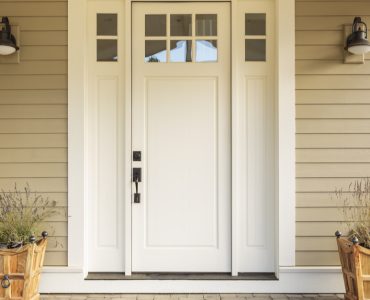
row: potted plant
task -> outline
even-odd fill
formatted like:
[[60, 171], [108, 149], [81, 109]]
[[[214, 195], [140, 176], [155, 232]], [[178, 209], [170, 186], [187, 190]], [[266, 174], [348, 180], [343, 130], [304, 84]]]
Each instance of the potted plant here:
[[37, 193], [32, 193], [28, 185], [20, 191], [16, 185], [12, 191], [7, 191], [2, 190], [0, 193], [0, 299], [39, 299], [38, 289], [41, 271], [44, 259], [47, 242], [47, 232], [43, 231], [38, 241], [34, 234], [39, 231], [41, 223], [47, 218], [56, 214], [55, 208], [56, 202], [48, 199]]
[[355, 181], [350, 184], [347, 193], [342, 190], [337, 190], [335, 194], [337, 199], [343, 202], [342, 212], [343, 212], [347, 229], [346, 237], [342, 237], [342, 234], [338, 231], [336, 232], [337, 242], [346, 292], [345, 299], [364, 300], [370, 298], [370, 178], [364, 178]]

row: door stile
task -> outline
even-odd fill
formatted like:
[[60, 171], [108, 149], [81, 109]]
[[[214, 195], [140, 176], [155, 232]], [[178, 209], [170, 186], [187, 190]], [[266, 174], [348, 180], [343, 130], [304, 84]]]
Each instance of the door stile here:
[[231, 15], [231, 22], [230, 27], [231, 31], [230, 35], [231, 35], [230, 45], [231, 49], [231, 100], [230, 98], [231, 104], [231, 272], [232, 276], [238, 276], [238, 223], [238, 209], [237, 201], [240, 197], [238, 192], [239, 180], [240, 176], [238, 174], [239, 170], [238, 163], [239, 152], [237, 130], [239, 108], [237, 98], [237, 86], [236, 82], [237, 74], [237, 58], [239, 54], [235, 42], [237, 39], [237, 0], [231, 0], [231, 7], [230, 11]]
[[125, 72], [125, 127], [126, 131], [125, 148], [130, 150], [126, 152], [125, 162], [126, 162], [125, 174], [126, 181], [124, 185], [126, 191], [124, 200], [125, 206], [125, 236], [124, 240], [125, 248], [125, 275], [129, 277], [132, 273], [132, 195], [132, 186], [131, 182], [132, 158], [132, 108], [131, 101], [132, 97], [131, 93], [132, 81], [132, 55], [131, 51], [132, 37], [132, 25], [131, 21], [132, 11], [132, 0], [126, 0], [124, 7], [124, 13], [125, 27], [124, 34], [125, 46], [124, 51], [126, 59], [124, 64]]

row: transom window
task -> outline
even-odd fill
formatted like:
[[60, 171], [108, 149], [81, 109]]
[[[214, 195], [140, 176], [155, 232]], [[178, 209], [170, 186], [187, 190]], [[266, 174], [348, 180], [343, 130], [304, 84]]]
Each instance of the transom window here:
[[149, 14], [145, 16], [145, 62], [151, 63], [156, 62], [164, 63], [169, 62], [173, 63], [184, 62], [192, 63], [193, 62], [217, 62], [218, 56], [217, 39], [217, 14]]

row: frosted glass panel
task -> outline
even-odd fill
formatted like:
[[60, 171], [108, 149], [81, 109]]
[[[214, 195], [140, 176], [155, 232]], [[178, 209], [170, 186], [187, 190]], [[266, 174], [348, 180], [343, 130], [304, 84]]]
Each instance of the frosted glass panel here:
[[196, 62], [216, 62], [217, 60], [217, 51], [218, 53], [217, 46], [217, 41], [215, 40], [197, 40], [196, 43]]
[[170, 61], [173, 62], [191, 62], [192, 60], [192, 41], [184, 40], [173, 40], [172, 42], [171, 40]]
[[145, 61], [148, 62], [166, 62], [166, 41], [164, 40], [156, 41], [158, 40], [148, 40], [146, 41], [145, 42]]

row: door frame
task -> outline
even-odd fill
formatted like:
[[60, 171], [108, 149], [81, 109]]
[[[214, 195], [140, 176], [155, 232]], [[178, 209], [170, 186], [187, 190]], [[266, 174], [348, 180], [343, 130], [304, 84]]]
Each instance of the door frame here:
[[[275, 237], [276, 273], [278, 277], [280, 266], [295, 266], [295, 68], [295, 28], [294, 24], [295, 14], [295, 0], [275, 0], [276, 16], [276, 101], [277, 105], [276, 114], [276, 171], [275, 178], [276, 182]], [[89, 151], [86, 139], [87, 133], [86, 120], [87, 104], [86, 73], [87, 65], [85, 57], [86, 49], [86, 22], [80, 22], [86, 19], [87, 2], [93, 0], [68, 0], [68, 26], [69, 30], [68, 43], [68, 87], [68, 192], [68, 232], [68, 267], [80, 268], [86, 277], [88, 269], [87, 259], [88, 255], [88, 194], [87, 190], [88, 166], [86, 158]], [[232, 217], [232, 264], [232, 274], [237, 275], [237, 259], [238, 255], [237, 246], [237, 227], [238, 221], [236, 217], [237, 205], [242, 185], [239, 181], [241, 170], [237, 162], [240, 155], [238, 139], [242, 137], [238, 118], [239, 100], [237, 94], [236, 78], [238, 66], [236, 61], [237, 49], [233, 46], [236, 39], [236, 20], [238, 0], [230, 0], [231, 4], [231, 26], [232, 30], [231, 39], [232, 43], [231, 56], [232, 133]], [[125, 271], [127, 275], [131, 275], [131, 209], [125, 209], [125, 216]], [[131, 8], [132, 0], [125, 0], [122, 5], [125, 21], [125, 57], [131, 57]], [[126, 149], [131, 149], [131, 109], [128, 101], [126, 101], [125, 121], [126, 142]], [[125, 65], [125, 99], [131, 99], [131, 59]], [[131, 208], [131, 189], [126, 189], [125, 207]], [[129, 162], [131, 158], [131, 151], [127, 151], [124, 161]], [[131, 165], [127, 164], [125, 169], [126, 175], [131, 173]], [[162, 0], [162, 2], [174, 2], [179, 0]], [[152, 2], [149, 0], [136, 0], [140, 2]], [[115, 0], [121, 4], [123, 0]], [[210, 2], [219, 2], [214, 0]]]

